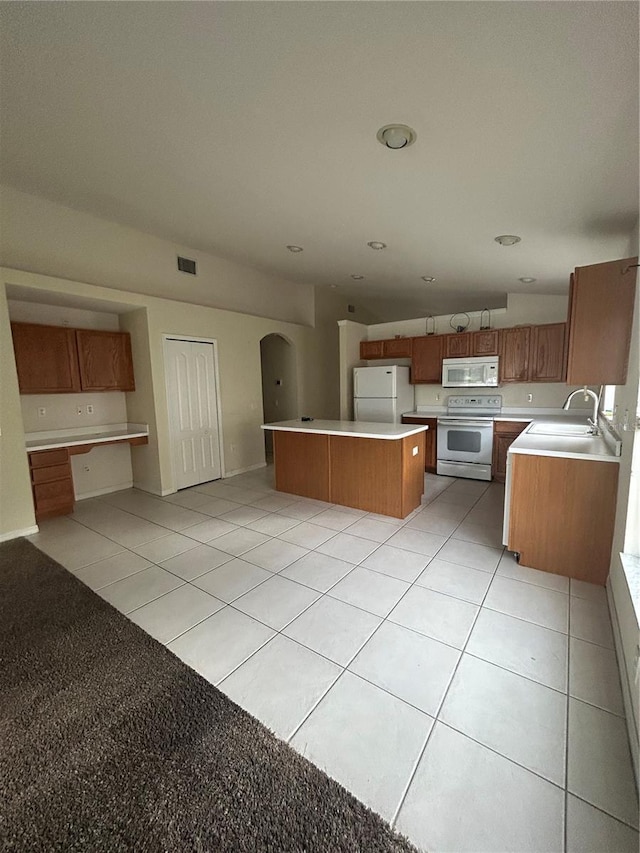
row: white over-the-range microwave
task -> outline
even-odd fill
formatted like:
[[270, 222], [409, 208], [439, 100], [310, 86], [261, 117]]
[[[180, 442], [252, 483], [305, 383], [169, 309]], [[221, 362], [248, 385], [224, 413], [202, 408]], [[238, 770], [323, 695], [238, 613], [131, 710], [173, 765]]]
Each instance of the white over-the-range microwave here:
[[498, 356], [481, 356], [479, 357], [464, 357], [443, 359], [442, 368], [442, 387], [496, 387], [498, 383]]

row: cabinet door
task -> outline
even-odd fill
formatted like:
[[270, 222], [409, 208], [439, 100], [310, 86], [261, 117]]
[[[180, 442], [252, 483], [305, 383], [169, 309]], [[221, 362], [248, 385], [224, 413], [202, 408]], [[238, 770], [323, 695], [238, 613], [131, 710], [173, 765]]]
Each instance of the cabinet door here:
[[512, 443], [516, 436], [508, 433], [495, 433], [493, 443], [492, 470], [493, 479], [499, 482], [505, 482], [506, 476], [506, 471], [507, 455], [510, 444]]
[[412, 354], [412, 338], [401, 338], [399, 339], [383, 340], [383, 358], [410, 358]]
[[626, 383], [634, 304], [638, 257], [576, 268], [571, 292], [569, 316], [569, 345], [567, 383], [574, 385], [594, 385], [609, 384], [622, 385]]
[[402, 416], [402, 423], [411, 423], [426, 424], [429, 428], [425, 433], [425, 471], [432, 473], [436, 473], [437, 461], [437, 418], [425, 418], [406, 416]]
[[360, 341], [360, 359], [365, 360], [379, 358], [383, 358], [383, 341]]
[[130, 338], [128, 333], [88, 330], [76, 330], [82, 391], [105, 391], [112, 390], [131, 391], [135, 390]]
[[529, 424], [530, 422], [496, 421], [494, 425], [494, 438], [492, 464], [492, 474], [494, 479], [499, 482], [504, 482], [506, 478], [506, 466], [508, 450], [511, 444]]
[[445, 353], [444, 357], [448, 358], [461, 357], [467, 357], [471, 356], [472, 350], [472, 334], [468, 333], [460, 333], [458, 334], [451, 334], [444, 336], [445, 340]]
[[529, 350], [530, 346], [530, 326], [524, 326], [500, 330], [500, 361], [499, 366], [500, 382], [526, 382], [528, 378]]
[[442, 379], [443, 336], [426, 336], [413, 338], [411, 380], [412, 384], [440, 384]]
[[62, 393], [77, 392], [81, 390], [75, 334], [74, 330], [69, 328], [23, 323], [12, 323], [11, 326], [20, 394]]
[[479, 331], [472, 333], [472, 356], [493, 355], [499, 355], [499, 338], [498, 329], [484, 331]]
[[566, 374], [565, 341], [566, 323], [531, 326], [529, 365], [529, 381], [538, 382], [564, 382]]

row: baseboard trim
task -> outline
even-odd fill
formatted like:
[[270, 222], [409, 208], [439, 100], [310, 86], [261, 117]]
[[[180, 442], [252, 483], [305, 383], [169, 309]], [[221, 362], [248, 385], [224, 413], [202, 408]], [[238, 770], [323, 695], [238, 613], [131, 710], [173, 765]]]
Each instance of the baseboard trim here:
[[23, 537], [35, 534], [39, 532], [39, 527], [36, 525], [30, 527], [22, 529], [11, 531], [4, 533], [0, 533], [0, 542], [8, 541], [16, 538]]
[[615, 649], [622, 691], [626, 725], [632, 758], [633, 771], [636, 777], [636, 786], [640, 786], [638, 767], [640, 746], [636, 725], [634, 709], [631, 696], [632, 686], [629, 681], [621, 634], [615, 602], [610, 585], [606, 584], [606, 591], [610, 612], [612, 616], [612, 623]]
[[133, 487], [137, 489], [153, 495], [163, 497], [174, 493], [177, 491], [174, 489], [160, 489], [144, 484], [133, 481]]
[[243, 468], [235, 469], [230, 471], [226, 471], [222, 476], [223, 479], [229, 478], [243, 473], [247, 473], [251, 471], [256, 470], [267, 467], [267, 462], [262, 462]]
[[127, 482], [84, 493], [75, 496], [75, 500], [79, 501], [103, 495], [132, 488], [133, 482], [128, 480]]

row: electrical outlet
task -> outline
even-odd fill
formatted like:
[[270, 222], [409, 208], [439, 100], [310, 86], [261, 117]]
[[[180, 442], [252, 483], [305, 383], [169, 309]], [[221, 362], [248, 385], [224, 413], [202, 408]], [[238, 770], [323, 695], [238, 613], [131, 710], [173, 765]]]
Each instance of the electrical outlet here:
[[90, 472], [90, 470], [91, 470], [89, 465], [84, 465], [83, 469], [85, 473], [86, 472]]
[[527, 396], [527, 400], [529, 403], [533, 402], [533, 396], [530, 392]]
[[83, 408], [80, 406], [78, 406], [77, 409], [77, 415], [80, 415], [80, 417], [83, 413]]
[[44, 407], [39, 407], [37, 411], [39, 417], [44, 417], [46, 414], [46, 408]]
[[86, 406], [86, 410], [87, 414], [91, 415], [94, 414], [94, 406], [90, 404]]

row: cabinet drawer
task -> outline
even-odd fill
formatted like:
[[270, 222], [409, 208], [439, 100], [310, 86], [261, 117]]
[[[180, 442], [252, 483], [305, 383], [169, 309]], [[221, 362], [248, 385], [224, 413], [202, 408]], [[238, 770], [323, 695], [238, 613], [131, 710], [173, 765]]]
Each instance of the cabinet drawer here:
[[528, 427], [530, 422], [516, 421], [494, 421], [494, 432], [500, 434], [513, 434], [518, 435]]
[[38, 484], [57, 481], [71, 478], [70, 464], [66, 462], [62, 464], [32, 469], [31, 474], [32, 484]]
[[74, 501], [74, 495], [73, 484], [71, 478], [49, 483], [38, 484], [33, 486], [36, 510], [37, 515], [67, 508], [71, 511]]
[[69, 457], [67, 447], [46, 451], [38, 451], [29, 453], [29, 462], [32, 469], [68, 463]]

